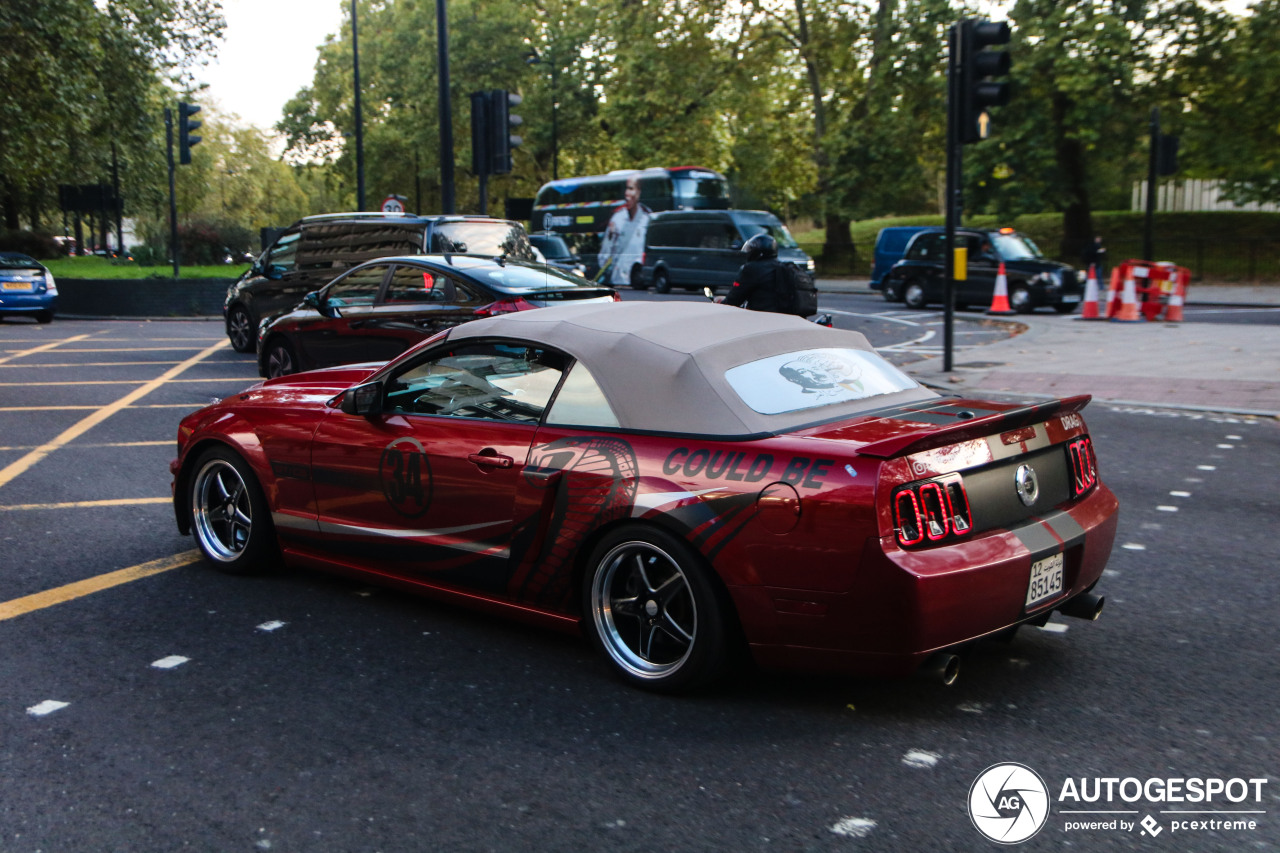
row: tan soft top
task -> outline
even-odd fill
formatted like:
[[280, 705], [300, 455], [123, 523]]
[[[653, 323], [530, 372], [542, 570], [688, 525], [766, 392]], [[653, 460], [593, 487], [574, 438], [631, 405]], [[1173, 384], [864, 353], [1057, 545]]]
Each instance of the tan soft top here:
[[863, 334], [827, 328], [793, 316], [751, 311], [707, 302], [666, 301], [662, 302], [596, 303], [517, 312], [468, 322], [450, 331], [449, 341], [483, 338], [513, 338], [544, 344], [568, 354], [588, 365], [624, 429], [727, 437], [779, 433], [877, 408], [938, 396], [919, 385], [903, 391], [773, 415], [760, 414], [745, 403], [724, 377], [728, 369], [769, 357], [822, 348], [843, 348], [875, 353]]

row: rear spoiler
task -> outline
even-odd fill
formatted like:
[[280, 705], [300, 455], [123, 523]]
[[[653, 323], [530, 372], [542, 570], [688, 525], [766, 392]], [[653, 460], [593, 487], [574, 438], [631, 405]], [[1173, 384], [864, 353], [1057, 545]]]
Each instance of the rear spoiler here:
[[1056, 415], [1065, 415], [1081, 411], [1092, 399], [1091, 395], [1080, 395], [1042, 403], [1025, 406], [945, 426], [922, 425], [920, 429], [870, 443], [858, 449], [857, 454], [887, 459], [1000, 433], [1041, 422]]

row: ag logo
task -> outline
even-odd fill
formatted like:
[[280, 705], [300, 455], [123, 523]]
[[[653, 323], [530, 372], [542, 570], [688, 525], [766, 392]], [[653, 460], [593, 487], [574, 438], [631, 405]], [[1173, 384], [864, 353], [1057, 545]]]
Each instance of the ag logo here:
[[379, 474], [384, 494], [391, 506], [399, 513], [407, 517], [416, 517], [425, 513], [430, 504], [432, 495], [430, 466], [423, 447], [415, 438], [401, 438], [391, 443], [384, 449], [380, 461]]
[[1037, 773], [1024, 765], [1013, 763], [1003, 763], [991, 766], [977, 777], [969, 792], [968, 807], [971, 819], [978, 831], [990, 840], [1003, 844], [1016, 844], [1031, 838], [1045, 825], [1049, 811], [1049, 797], [1046, 785]]

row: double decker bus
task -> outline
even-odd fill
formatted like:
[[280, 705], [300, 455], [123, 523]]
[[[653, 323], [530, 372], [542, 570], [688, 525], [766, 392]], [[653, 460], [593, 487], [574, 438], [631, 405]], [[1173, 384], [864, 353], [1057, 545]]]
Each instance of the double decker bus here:
[[619, 170], [603, 175], [561, 179], [542, 185], [535, 198], [531, 223], [533, 231], [552, 232], [561, 235], [588, 266], [589, 273], [593, 274], [602, 236], [616, 210], [624, 205], [627, 181], [634, 178], [639, 186], [640, 204], [652, 212], [685, 209], [727, 209], [730, 205], [728, 183], [723, 174], [693, 165], [669, 168], [650, 168], [638, 170]]

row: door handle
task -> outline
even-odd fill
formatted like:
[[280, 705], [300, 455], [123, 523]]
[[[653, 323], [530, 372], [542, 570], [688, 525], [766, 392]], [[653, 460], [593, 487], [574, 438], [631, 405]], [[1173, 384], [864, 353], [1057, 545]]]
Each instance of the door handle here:
[[511, 457], [498, 454], [490, 448], [486, 448], [487, 452], [483, 451], [479, 453], [471, 454], [467, 457], [469, 461], [481, 467], [505, 469], [513, 467], [514, 461]]

